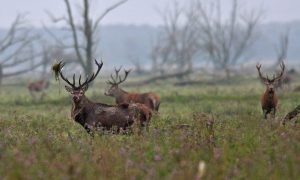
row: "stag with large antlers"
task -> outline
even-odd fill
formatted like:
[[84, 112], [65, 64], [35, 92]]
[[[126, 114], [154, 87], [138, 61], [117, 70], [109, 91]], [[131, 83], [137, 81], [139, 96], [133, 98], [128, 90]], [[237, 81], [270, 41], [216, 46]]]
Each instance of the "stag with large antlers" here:
[[151, 118], [151, 110], [145, 106], [140, 104], [123, 104], [115, 106], [101, 103], [95, 103], [88, 99], [85, 95], [85, 93], [88, 89], [88, 85], [96, 78], [102, 67], [104, 63], [98, 63], [95, 59], [95, 62], [98, 68], [96, 73], [94, 73], [89, 77], [82, 83], [80, 74], [79, 80], [79, 84], [77, 87], [75, 84], [75, 73], [73, 76], [73, 80], [72, 84], [62, 73], [62, 67], [66, 64], [62, 64], [61, 68], [59, 72], [61, 78], [70, 86], [65, 86], [66, 90], [71, 93], [72, 97], [72, 104], [71, 115], [72, 119], [80, 124], [90, 133], [94, 129], [99, 128], [103, 128], [108, 130], [115, 126], [119, 130], [120, 128], [124, 129], [129, 126], [136, 122], [141, 123], [141, 125], [148, 124]]
[[276, 84], [280, 81], [284, 74], [285, 69], [285, 65], [283, 61], [280, 65], [281, 69], [281, 71], [277, 76], [273, 75], [273, 77], [271, 80], [267, 75], [266, 77], [262, 75], [261, 70], [261, 64], [257, 64], [256, 67], [258, 71], [259, 76], [262, 82], [266, 85], [266, 89], [261, 98], [261, 103], [264, 116], [265, 120], [266, 119], [268, 114], [272, 113], [272, 114], [274, 117], [277, 109], [278, 99], [278, 98], [276, 94], [275, 89]]
[[160, 97], [156, 94], [152, 92], [144, 93], [131, 93], [127, 92], [118, 86], [126, 80], [130, 72], [130, 70], [124, 70], [125, 74], [123, 78], [119, 75], [121, 68], [117, 69], [115, 69], [115, 75], [114, 77], [111, 73], [111, 80], [107, 81], [107, 83], [109, 86], [108, 90], [104, 93], [107, 96], [111, 96], [116, 98], [116, 102], [117, 104], [128, 103], [139, 103], [144, 104], [151, 109], [157, 111], [159, 110], [160, 101]]

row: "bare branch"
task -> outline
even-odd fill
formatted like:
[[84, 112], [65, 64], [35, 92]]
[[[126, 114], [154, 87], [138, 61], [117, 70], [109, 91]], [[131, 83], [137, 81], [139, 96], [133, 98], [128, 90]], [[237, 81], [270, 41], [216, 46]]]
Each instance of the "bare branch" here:
[[79, 48], [78, 37], [76, 29], [73, 18], [72, 10], [70, 5], [69, 0], [64, 0], [67, 8], [68, 20], [70, 26], [72, 31], [74, 44], [74, 48], [78, 58], [79, 63], [84, 67], [85, 65], [84, 61]]
[[120, 6], [128, 1], [129, 0], [122, 0], [112, 5], [105, 10], [96, 20], [93, 27], [93, 31], [95, 31], [99, 25], [99, 24], [108, 13]]

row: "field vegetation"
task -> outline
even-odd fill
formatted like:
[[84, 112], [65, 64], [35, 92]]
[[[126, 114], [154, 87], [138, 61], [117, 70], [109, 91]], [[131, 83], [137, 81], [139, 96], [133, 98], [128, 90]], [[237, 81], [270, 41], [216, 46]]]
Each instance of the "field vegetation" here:
[[[280, 105], [275, 119], [263, 120], [259, 99], [265, 87], [256, 78], [238, 78], [229, 84], [223, 83], [216, 85], [197, 85], [181, 87], [173, 86], [173, 82], [165, 81], [141, 87], [125, 87], [125, 89], [143, 92], [151, 90], [158, 93], [162, 99], [159, 115], [153, 117], [149, 130], [140, 132], [135, 125], [129, 134], [113, 134], [109, 132], [98, 132], [93, 138], [78, 124], [70, 118], [71, 101], [67, 92], [56, 83], [52, 82], [44, 101], [34, 102], [24, 86], [1, 86], [0, 97], [0, 178], [9, 179], [170, 179], [300, 179], [300, 132], [299, 126], [290, 121], [284, 128], [279, 122], [282, 117], [300, 103], [300, 94], [289, 89], [279, 91]], [[104, 96], [105, 83], [96, 82], [89, 90], [86, 95], [92, 100], [112, 104], [114, 99]]]

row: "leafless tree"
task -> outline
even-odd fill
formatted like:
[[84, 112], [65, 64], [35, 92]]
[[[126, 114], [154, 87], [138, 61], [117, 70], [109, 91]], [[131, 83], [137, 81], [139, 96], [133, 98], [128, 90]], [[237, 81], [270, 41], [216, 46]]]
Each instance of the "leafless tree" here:
[[274, 67], [276, 67], [287, 58], [288, 47], [289, 43], [289, 35], [288, 31], [280, 35], [279, 42], [277, 46], [275, 46], [276, 54], [277, 54], [276, 63], [275, 61]]
[[[288, 49], [289, 41], [289, 33], [287, 30], [286, 32], [281, 34], [279, 38], [279, 42], [278, 45], [275, 46], [276, 54], [277, 54], [275, 63], [272, 68], [277, 68], [280, 64], [280, 63], [285, 61], [287, 58]], [[276, 85], [277, 88], [282, 88], [287, 85], [287, 87], [290, 87], [290, 85], [293, 79], [293, 74], [294, 74], [293, 70], [291, 71], [288, 70], [284, 75], [284, 76]]]
[[208, 59], [211, 60], [216, 68], [224, 70], [227, 78], [230, 78], [231, 69], [236, 63], [244, 57], [246, 52], [252, 45], [256, 38], [256, 28], [261, 18], [261, 11], [252, 11], [247, 14], [246, 10], [239, 5], [237, 0], [232, 0], [232, 5], [230, 13], [227, 19], [222, 12], [221, 1], [217, 0], [209, 4], [205, 4], [202, 0], [194, 0], [191, 6], [190, 11], [189, 21], [193, 21], [196, 22], [196, 27], [199, 36], [198, 42], [202, 53], [207, 56]]
[[40, 67], [42, 63], [40, 60], [41, 53], [36, 50], [34, 46], [34, 42], [39, 38], [37, 35], [33, 35], [28, 26], [27, 28], [24, 14], [19, 14], [17, 16], [5, 35], [0, 39], [0, 84], [2, 83], [2, 79], [5, 78], [19, 75], [31, 71], [36, 68]]
[[151, 58], [153, 63], [153, 68], [160, 68], [158, 69], [163, 75], [165, 70], [170, 70], [170, 67], [172, 67], [178, 72], [182, 73], [184, 71], [192, 71], [193, 67], [193, 59], [197, 51], [197, 39], [195, 30], [193, 21], [187, 21], [187, 13], [183, 7], [181, 7], [178, 1], [174, 1], [172, 5], [167, 7], [165, 10], [160, 13], [162, 17], [164, 23], [161, 34], [153, 47], [151, 54]]
[[48, 12], [49, 15], [55, 23], [63, 21], [68, 27], [72, 34], [72, 44], [67, 44], [63, 42], [52, 33], [47, 30], [52, 37], [64, 48], [72, 48], [75, 52], [77, 57], [77, 61], [83, 69], [85, 74], [92, 74], [92, 64], [94, 60], [95, 52], [97, 48], [96, 44], [97, 40], [97, 34], [100, 22], [113, 10], [129, 0], [121, 0], [117, 2], [109, 7], [96, 18], [94, 20], [91, 16], [91, 12], [90, 8], [91, 2], [90, 0], [82, 0], [83, 5], [79, 8], [82, 10], [81, 19], [83, 21], [79, 22], [75, 21], [73, 10], [69, 0], [64, 0], [65, 5], [67, 14], [65, 16], [57, 18], [52, 15]]

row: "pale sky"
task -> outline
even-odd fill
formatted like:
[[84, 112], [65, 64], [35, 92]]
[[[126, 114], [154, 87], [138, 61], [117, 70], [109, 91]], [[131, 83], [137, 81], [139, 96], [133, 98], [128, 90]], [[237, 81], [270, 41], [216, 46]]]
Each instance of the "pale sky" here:
[[[42, 22], [47, 24], [50, 22], [45, 10], [47, 10], [58, 16], [63, 15], [65, 8], [63, 0], [1, 0], [2, 2], [0, 9], [0, 27], [8, 27], [15, 17], [17, 13], [28, 13], [27, 18], [33, 26], [41, 26]], [[141, 24], [157, 25], [161, 25], [161, 19], [156, 9], [163, 9], [173, 0], [129, 0], [129, 1], [108, 15], [101, 24], [105, 25], [110, 24], [128, 24], [143, 25]], [[300, 20], [300, 0], [239, 0], [242, 4], [243, 2], [248, 9], [261, 7], [264, 11], [264, 22], [287, 22], [296, 20]], [[93, 0], [93, 7], [92, 7], [94, 14], [99, 14], [107, 7], [118, 0]], [[223, 4], [231, 0], [221, 0]], [[187, 2], [190, 0], [179, 0], [179, 2]], [[82, 1], [76, 0], [77, 4]], [[75, 2], [75, 0], [70, 0], [71, 2]]]

